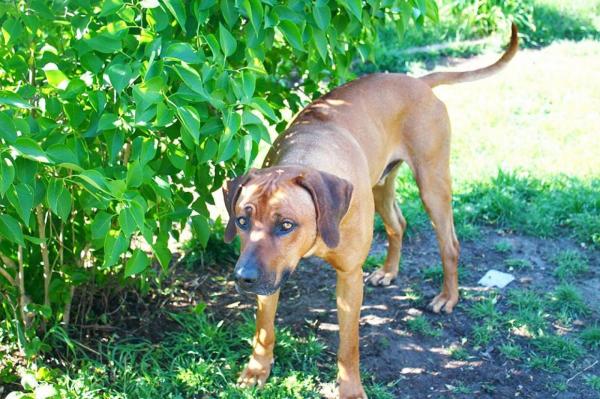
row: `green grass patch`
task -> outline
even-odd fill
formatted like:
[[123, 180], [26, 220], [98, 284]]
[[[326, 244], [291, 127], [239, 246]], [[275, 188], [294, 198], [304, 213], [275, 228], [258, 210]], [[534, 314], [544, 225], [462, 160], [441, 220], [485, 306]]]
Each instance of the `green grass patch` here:
[[539, 353], [553, 357], [559, 361], [563, 361], [567, 362], [575, 360], [581, 357], [584, 353], [580, 346], [568, 339], [560, 336], [552, 335], [544, 335], [546, 336], [541, 336], [532, 340], [533, 345]]
[[587, 306], [584, 302], [578, 290], [572, 285], [563, 283], [555, 288], [548, 296], [551, 308], [557, 311], [573, 317], [579, 317], [577, 316], [588, 314], [589, 310]]
[[585, 256], [578, 252], [573, 250], [565, 250], [567, 251], [562, 251], [553, 258], [557, 266], [554, 271], [554, 275], [561, 280], [568, 278], [579, 277], [590, 269]]
[[385, 260], [386, 254], [379, 254], [377, 255], [369, 255], [365, 261], [364, 265], [363, 266], [363, 270], [366, 272], [370, 272], [374, 271], [383, 265], [383, 264]]
[[513, 249], [512, 245], [509, 241], [504, 240], [500, 241], [499, 241], [494, 244], [494, 250], [500, 253], [506, 254], [507, 253], [511, 252]]
[[529, 260], [525, 259], [515, 258], [509, 258], [504, 261], [504, 263], [509, 270], [529, 270], [533, 268], [532, 264]]
[[424, 316], [418, 316], [407, 320], [407, 329], [413, 333], [431, 337], [437, 337], [441, 336], [442, 332], [441, 328], [436, 327], [432, 326], [428, 319]]
[[256, 389], [238, 389], [235, 384], [238, 374], [249, 358], [251, 351], [250, 341], [254, 330], [254, 321], [249, 318], [244, 324], [232, 325], [211, 322], [204, 314], [182, 313], [170, 315], [179, 325], [181, 329], [169, 333], [159, 343], [133, 337], [109, 342], [100, 345], [97, 356], [89, 357], [81, 354], [67, 363], [65, 370], [53, 369], [53, 376], [47, 380], [65, 398], [158, 398], [162, 397], [185, 398], [205, 397], [226, 398], [296, 398], [319, 398], [320, 381], [319, 376], [334, 378], [333, 371], [319, 369], [318, 362], [323, 356], [324, 346], [311, 334], [301, 337], [295, 335], [285, 328], [278, 330], [274, 364], [271, 376], [260, 395]]
[[592, 349], [600, 349], [600, 326], [596, 325], [595, 326], [587, 327], [581, 332], [580, 337], [584, 345]]
[[513, 360], [521, 360], [524, 356], [524, 352], [521, 346], [520, 346], [516, 344], [506, 343], [507, 344], [502, 344], [499, 348], [500, 352], [507, 358]]
[[586, 384], [590, 386], [593, 389], [599, 392], [600, 392], [600, 376], [596, 375], [586, 375], [585, 378]]
[[449, 353], [450, 359], [462, 361], [466, 360], [470, 357], [468, 350], [462, 346], [454, 346], [450, 348]]

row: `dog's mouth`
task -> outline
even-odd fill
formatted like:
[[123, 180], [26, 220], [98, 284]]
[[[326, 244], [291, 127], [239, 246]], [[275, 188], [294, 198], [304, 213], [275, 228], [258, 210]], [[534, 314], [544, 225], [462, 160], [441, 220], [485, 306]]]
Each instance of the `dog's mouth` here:
[[235, 282], [235, 287], [237, 292], [242, 295], [256, 295], [269, 296], [275, 294], [280, 288], [288, 279], [293, 272], [289, 270], [284, 270], [281, 275], [281, 278], [276, 282], [265, 281], [256, 283], [251, 285], [246, 285], [239, 282]]

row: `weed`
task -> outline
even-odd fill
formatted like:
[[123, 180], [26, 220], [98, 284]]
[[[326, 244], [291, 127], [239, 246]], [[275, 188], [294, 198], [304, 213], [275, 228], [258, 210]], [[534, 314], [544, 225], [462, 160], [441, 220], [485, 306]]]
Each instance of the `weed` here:
[[600, 349], [600, 326], [596, 325], [594, 326], [588, 327], [581, 332], [580, 337], [584, 345], [592, 349]]
[[559, 368], [557, 359], [551, 356], [542, 356], [534, 355], [529, 359], [528, 363], [531, 368], [541, 369], [548, 372], [556, 372], [560, 371], [560, 366]]
[[481, 237], [481, 232], [479, 228], [472, 223], [466, 222], [456, 222], [456, 233], [459, 240], [463, 242], [473, 241]]
[[532, 341], [533, 345], [539, 352], [552, 357], [558, 361], [572, 361], [577, 359], [583, 355], [583, 351], [580, 346], [566, 338], [554, 335], [546, 335], [536, 338]]
[[451, 346], [449, 353], [450, 357], [454, 360], [467, 360], [469, 357], [469, 353], [464, 347], [460, 346], [453, 346], [452, 348]]
[[480, 320], [484, 320], [488, 323], [495, 324], [499, 320], [500, 316], [496, 308], [496, 303], [497, 301], [495, 297], [491, 297], [480, 301], [474, 304], [467, 310], [470, 315], [474, 318]]
[[443, 279], [443, 268], [441, 264], [436, 265], [428, 267], [422, 271], [424, 280], [428, 280], [433, 282], [436, 283], [441, 283]]
[[441, 336], [442, 332], [440, 328], [434, 328], [427, 319], [423, 316], [418, 316], [407, 321], [407, 326], [409, 330], [414, 333], [432, 337], [437, 337]]
[[469, 394], [473, 393], [472, 389], [470, 388], [461, 381], [454, 381], [452, 385], [447, 385], [447, 386], [450, 390], [452, 392], [456, 394]]
[[529, 260], [525, 259], [513, 258], [509, 258], [504, 261], [505, 265], [510, 269], [508, 270], [520, 270], [531, 269], [534, 267], [533, 266]]
[[554, 275], [559, 279], [563, 280], [569, 277], [576, 277], [581, 275], [589, 270], [589, 267], [586, 258], [578, 252], [573, 250], [567, 250], [561, 252], [554, 257], [554, 262], [558, 265], [554, 271]]
[[479, 324], [474, 326], [472, 331], [473, 341], [476, 346], [484, 346], [488, 345], [497, 334], [497, 330], [495, 324], [486, 323], [482, 323], [484, 324]]
[[498, 252], [505, 254], [511, 252], [513, 248], [512, 244], [508, 241], [504, 240], [498, 242], [494, 244], [494, 249]]
[[530, 290], [522, 290], [514, 289], [508, 292], [508, 302], [512, 307], [516, 307], [518, 311], [528, 310], [535, 311], [541, 311], [544, 307], [544, 302], [538, 293]]
[[377, 255], [369, 255], [365, 261], [364, 265], [363, 266], [363, 270], [366, 272], [371, 272], [382, 266], [385, 259], [386, 254], [379, 254]]
[[600, 392], [600, 376], [596, 375], [586, 375], [585, 378], [586, 383], [593, 389], [599, 392]]
[[577, 289], [573, 286], [568, 284], [561, 284], [555, 288], [555, 289], [549, 296], [550, 305], [555, 310], [575, 316], [583, 315], [589, 313], [589, 311]]
[[507, 343], [508, 344], [504, 344], [499, 347], [500, 352], [507, 358], [513, 360], [520, 360], [524, 355], [523, 349], [519, 346], [520, 345]]

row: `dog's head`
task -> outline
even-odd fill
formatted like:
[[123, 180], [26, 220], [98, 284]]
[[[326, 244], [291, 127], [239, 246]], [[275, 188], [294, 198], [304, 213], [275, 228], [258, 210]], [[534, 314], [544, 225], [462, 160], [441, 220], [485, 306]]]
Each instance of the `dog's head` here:
[[281, 285], [294, 270], [300, 260], [320, 239], [330, 248], [336, 247], [340, 239], [339, 225], [341, 220], [348, 210], [352, 193], [352, 185], [347, 181], [330, 174], [309, 168], [285, 166], [251, 171], [247, 174], [229, 181], [224, 189], [225, 204], [230, 217], [225, 232], [225, 242], [231, 242], [238, 233], [241, 239], [241, 254], [234, 271], [234, 277], [239, 288], [245, 291], [261, 295], [270, 295], [276, 292]]

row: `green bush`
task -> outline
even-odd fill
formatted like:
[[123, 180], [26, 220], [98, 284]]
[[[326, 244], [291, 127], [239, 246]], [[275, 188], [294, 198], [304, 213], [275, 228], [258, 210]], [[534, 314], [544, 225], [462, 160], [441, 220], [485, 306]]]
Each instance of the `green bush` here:
[[434, 0], [335, 1], [205, 0], [144, 0], [139, 2], [74, 0], [5, 2], [0, 5], [0, 194], [0, 292], [2, 296], [0, 340], [17, 340], [27, 355], [35, 354], [42, 345], [35, 335], [62, 321], [68, 325], [70, 304], [75, 290], [91, 283], [99, 286], [110, 277], [147, 288], [150, 281], [168, 269], [171, 256], [167, 245], [190, 222], [198, 242], [205, 246], [210, 236], [209, 205], [226, 176], [244, 173], [257, 155], [260, 142], [270, 142], [269, 126], [281, 132], [286, 126], [281, 111], [288, 108], [293, 114], [325, 88], [349, 79], [351, 61], [370, 57], [378, 26], [389, 22], [405, 28], [412, 19], [422, 24], [425, 17], [436, 18], [437, 10]]

